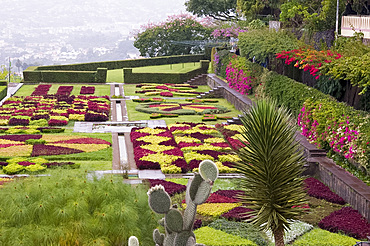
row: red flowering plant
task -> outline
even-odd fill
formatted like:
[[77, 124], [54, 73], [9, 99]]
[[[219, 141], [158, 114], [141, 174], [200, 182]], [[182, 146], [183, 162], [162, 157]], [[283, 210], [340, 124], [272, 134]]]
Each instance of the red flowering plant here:
[[310, 47], [301, 47], [301, 48], [288, 51], [282, 51], [276, 54], [276, 59], [285, 59], [285, 64], [289, 65], [294, 63], [294, 67], [296, 67], [305, 71], [309, 71], [311, 75], [315, 77], [315, 79], [319, 79], [320, 75], [320, 67], [325, 63], [330, 63], [334, 59], [339, 59], [343, 56], [339, 53], [331, 50], [318, 51]]

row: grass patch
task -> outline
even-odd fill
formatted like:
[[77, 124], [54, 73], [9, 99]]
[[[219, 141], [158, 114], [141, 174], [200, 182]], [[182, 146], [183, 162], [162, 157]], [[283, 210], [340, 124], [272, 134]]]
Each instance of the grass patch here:
[[[124, 87], [124, 92], [125, 96], [132, 96], [147, 97], [161, 97], [159, 96], [146, 96], [143, 94], [135, 93], [135, 91], [139, 90], [143, 90], [140, 88], [136, 88], [136, 84], [125, 84]], [[210, 87], [206, 85], [201, 85], [203, 86], [198, 86], [198, 88], [194, 91], [201, 92], [206, 92], [210, 90]], [[194, 99], [196, 96], [197, 95], [194, 95]]]
[[[72, 89], [71, 95], [80, 95], [80, 91], [82, 86], [94, 86], [95, 88], [95, 93], [92, 95], [99, 96], [110, 95], [110, 85], [102, 84], [104, 85], [99, 85], [79, 84], [52, 84], [51, 88], [49, 89], [48, 94], [56, 94], [57, 90], [58, 90], [59, 86], [73, 86], [73, 91]], [[35, 89], [38, 85], [24, 85], [16, 92], [15, 96], [30, 96]]]
[[[133, 73], [185, 73], [193, 70], [200, 67], [200, 63], [198, 62], [194, 62], [190, 63], [187, 63], [169, 64], [154, 66], [149, 66], [133, 68]], [[112, 70], [108, 70], [107, 75], [107, 82], [116, 82], [123, 83], [123, 70], [121, 69], [116, 69]]]
[[[136, 111], [135, 108], [138, 103], [130, 101], [126, 101], [127, 110], [128, 112], [128, 116], [130, 121], [149, 120], [150, 120], [150, 114], [145, 113]], [[179, 115], [178, 117], [164, 118], [160, 118], [164, 120], [165, 120], [166, 124], [173, 124], [177, 122], [188, 122], [201, 123], [202, 121], [202, 116], [204, 115]], [[220, 101], [216, 104], [226, 107], [232, 111], [219, 115], [226, 116], [228, 116], [235, 117], [240, 114], [241, 114], [241, 112], [235, 109], [236, 108], [225, 99], [217, 99]], [[227, 120], [215, 120], [217, 121], [213, 121], [203, 122], [206, 124], [210, 125], [214, 125], [218, 123], [224, 122]], [[181, 103], [186, 102], [183, 100], [172, 100], [170, 101]], [[172, 112], [167, 112], [170, 113]]]
[[107, 73], [107, 77], [106, 82], [116, 82], [123, 83], [123, 70], [121, 69], [116, 69], [114, 70], [108, 70]]

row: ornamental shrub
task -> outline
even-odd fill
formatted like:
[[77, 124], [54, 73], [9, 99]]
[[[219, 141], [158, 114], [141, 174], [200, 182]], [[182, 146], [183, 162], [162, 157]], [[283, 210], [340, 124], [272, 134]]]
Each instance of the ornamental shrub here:
[[202, 227], [194, 231], [197, 241], [197, 243], [200, 243], [208, 245], [226, 246], [230, 245], [237, 246], [254, 246], [258, 245], [250, 240], [242, 238], [238, 236], [232, 235], [219, 230], [214, 229], [209, 227]]
[[331, 191], [328, 187], [318, 180], [312, 177], [311, 177], [304, 180], [305, 188], [306, 191], [308, 195], [319, 199], [323, 199], [329, 202], [335, 203], [343, 205], [346, 203], [343, 198]]
[[237, 222], [232, 221], [228, 221], [224, 219], [220, 219], [212, 222], [213, 223], [208, 224], [208, 227], [214, 228], [214, 229], [223, 231], [223, 232], [244, 238], [252, 241], [258, 245], [259, 246], [266, 246], [268, 245], [268, 241], [265, 235], [258, 228], [253, 225], [249, 223]]
[[292, 243], [292, 246], [315, 246], [319, 245], [322, 246], [337, 246], [339, 245], [344, 246], [351, 246], [355, 245], [358, 240], [354, 238], [344, 235], [327, 231], [317, 228], [316, 228], [300, 237]]
[[345, 207], [341, 209], [336, 211], [335, 211], [321, 220], [317, 225], [322, 229], [327, 230], [331, 232], [341, 232], [349, 236], [359, 239], [367, 239], [368, 236], [370, 236], [370, 223], [356, 210], [351, 207]]
[[46, 142], [46, 140], [42, 139], [29, 139], [25, 141], [25, 144], [32, 145], [45, 144]]

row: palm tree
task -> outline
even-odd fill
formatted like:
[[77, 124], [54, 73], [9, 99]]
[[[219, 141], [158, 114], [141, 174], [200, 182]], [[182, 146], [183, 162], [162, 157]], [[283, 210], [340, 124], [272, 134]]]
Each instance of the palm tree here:
[[269, 99], [264, 99], [256, 103], [249, 111], [244, 113], [241, 119], [243, 126], [242, 138], [243, 146], [236, 151], [241, 159], [236, 165], [239, 171], [243, 176], [240, 183], [241, 188], [246, 193], [240, 197], [244, 206], [253, 209], [251, 221], [253, 223], [263, 230], [270, 230], [274, 233], [275, 245], [279, 246], [284, 245], [284, 230], [289, 228], [289, 220], [299, 215], [300, 209], [295, 206], [302, 205], [305, 201], [305, 194], [300, 176], [303, 164], [303, 154], [299, 144], [295, 139], [295, 128], [290, 124], [291, 120], [291, 116], [285, 108], [278, 108], [276, 102]]

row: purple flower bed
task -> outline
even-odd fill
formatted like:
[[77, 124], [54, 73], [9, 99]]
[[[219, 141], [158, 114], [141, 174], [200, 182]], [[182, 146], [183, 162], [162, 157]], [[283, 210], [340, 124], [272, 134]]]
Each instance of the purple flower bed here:
[[95, 87], [93, 86], [82, 86], [80, 92], [80, 94], [94, 94], [95, 90]]
[[72, 162], [51, 162], [49, 163], [48, 163], [43, 164], [47, 166], [47, 168], [59, 167], [64, 166], [74, 165], [76, 163]]
[[36, 164], [28, 161], [21, 161], [23, 162], [18, 162], [19, 165], [24, 166], [28, 166]]
[[92, 122], [96, 121], [97, 122], [104, 121], [108, 121], [109, 119], [108, 115], [102, 114], [86, 113], [85, 116], [85, 121], [89, 121]]
[[237, 203], [238, 201], [239, 200], [235, 199], [221, 195], [214, 193], [212, 193], [206, 201], [206, 203]]
[[56, 94], [58, 96], [69, 96], [73, 89], [73, 86], [59, 86], [59, 87]]
[[183, 157], [183, 152], [178, 148], [174, 148], [174, 149], [163, 151], [163, 153], [168, 155], [179, 156]]
[[40, 96], [47, 95], [47, 94], [49, 90], [52, 85], [47, 85], [42, 84], [38, 85], [32, 93], [31, 96]]
[[46, 155], [65, 155], [79, 153], [83, 152], [83, 151], [76, 149], [68, 148], [64, 147], [47, 145], [40, 144], [38, 145], [33, 145], [33, 150], [31, 155], [32, 157]]
[[336, 211], [335, 211], [321, 220], [318, 224], [319, 227], [328, 231], [337, 233], [338, 232], [342, 232], [352, 237], [359, 239], [366, 239], [367, 236], [370, 236], [370, 223], [356, 210], [351, 207], [345, 207], [341, 209]]
[[175, 194], [184, 192], [186, 190], [186, 186], [172, 182], [158, 179], [149, 179], [150, 185], [150, 187], [152, 187], [156, 185], [162, 185], [165, 189], [166, 192], [171, 196]]
[[248, 208], [242, 207], [236, 207], [226, 213], [222, 214], [221, 217], [226, 218], [224, 219], [239, 221], [245, 220], [251, 218], [252, 216], [245, 213], [250, 212], [254, 210]]
[[330, 202], [343, 205], [346, 203], [345, 200], [338, 195], [331, 191], [328, 187], [318, 180], [314, 178], [311, 177], [304, 180], [305, 188], [306, 191], [308, 195], [319, 199], [323, 199], [329, 202]]
[[50, 115], [48, 114], [44, 114], [40, 115], [35, 115], [31, 117], [31, 120], [35, 120], [44, 119], [49, 120], [50, 119]]
[[8, 121], [8, 125], [14, 126], [19, 125], [25, 126], [29, 125], [29, 121], [28, 119], [24, 119], [10, 118], [9, 123]]
[[17, 141], [24, 142], [29, 139], [41, 139], [42, 137], [42, 135], [31, 135], [33, 134], [28, 135], [24, 134], [25, 135], [6, 135], [0, 136], [0, 139], [4, 139], [13, 141]]
[[160, 96], [165, 97], [173, 97], [173, 94], [170, 92], [164, 91], [166, 92], [160, 92]]
[[48, 121], [49, 126], [64, 126], [68, 124], [69, 123], [65, 120], [62, 120], [52, 119]]
[[218, 151], [210, 150], [198, 150], [200, 151], [196, 151], [200, 154], [204, 155], [208, 155], [212, 156], [215, 160], [217, 160], [219, 155], [223, 155], [226, 154], [226, 153]]
[[235, 199], [237, 200], [240, 195], [244, 194], [244, 191], [240, 190], [217, 190], [217, 191], [213, 193], [216, 194], [231, 198]]
[[191, 133], [190, 136], [194, 138], [196, 138], [202, 141], [203, 143], [204, 141], [204, 139], [213, 138], [214, 136], [212, 135], [204, 134], [197, 132], [195, 133]]
[[137, 160], [136, 162], [136, 166], [137, 166], [139, 170], [150, 169], [160, 169], [160, 167], [159, 163], [155, 162], [147, 161]]

